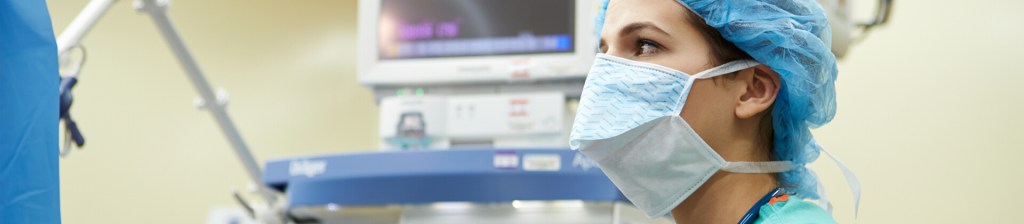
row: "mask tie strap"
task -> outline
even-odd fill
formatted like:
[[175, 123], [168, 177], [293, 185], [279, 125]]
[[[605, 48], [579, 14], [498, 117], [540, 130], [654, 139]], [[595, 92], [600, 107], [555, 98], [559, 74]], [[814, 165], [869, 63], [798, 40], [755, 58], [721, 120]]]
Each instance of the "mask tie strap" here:
[[830, 201], [827, 193], [824, 184], [814, 170], [808, 169], [813, 176], [816, 181], [817, 186], [817, 190], [819, 197], [820, 206], [825, 210], [831, 215], [833, 214], [833, 207]]
[[[824, 148], [819, 145], [818, 148], [827, 155], [838, 165], [840, 169], [843, 173], [846, 180], [853, 194], [855, 206], [854, 210], [855, 214], [855, 218], [859, 215], [859, 204], [861, 196], [861, 186], [859, 180], [854, 172], [850, 169], [841, 161], [830, 152]], [[820, 186], [820, 180], [819, 183]]]
[[794, 169], [795, 165], [789, 161], [770, 161], [766, 162], [728, 162], [720, 169], [728, 172], [739, 173], [776, 173], [785, 172]]
[[693, 75], [692, 78], [697, 79], [711, 78], [714, 77], [732, 73], [738, 71], [760, 65], [757, 61], [751, 60], [739, 60], [735, 61], [732, 61], [721, 65], [698, 73]]

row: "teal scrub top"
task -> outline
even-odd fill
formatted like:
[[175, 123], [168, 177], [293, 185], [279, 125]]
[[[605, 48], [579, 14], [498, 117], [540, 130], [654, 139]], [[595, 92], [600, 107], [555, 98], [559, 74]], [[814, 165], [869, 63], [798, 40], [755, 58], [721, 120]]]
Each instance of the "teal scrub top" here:
[[759, 212], [759, 218], [753, 223], [758, 224], [823, 224], [836, 223], [829, 213], [822, 209], [818, 204], [801, 199], [801, 198], [789, 195], [788, 198], [781, 200], [775, 200], [762, 206]]

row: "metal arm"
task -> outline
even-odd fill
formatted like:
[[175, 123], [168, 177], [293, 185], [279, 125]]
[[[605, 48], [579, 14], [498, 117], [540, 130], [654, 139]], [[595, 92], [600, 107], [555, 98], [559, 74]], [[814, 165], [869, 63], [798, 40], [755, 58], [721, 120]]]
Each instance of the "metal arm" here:
[[260, 190], [266, 201], [272, 204], [277, 200], [271, 192], [263, 188], [262, 173], [253, 155], [226, 111], [225, 104], [220, 103], [209, 83], [203, 74], [166, 13], [169, 1], [145, 0], [136, 0], [135, 5], [136, 9], [147, 11], [185, 71], [196, 90], [206, 103], [205, 108], [211, 113], [232, 146], [236, 155], [242, 163], [251, 180], [260, 186]]
[[73, 47], [79, 43], [86, 33], [92, 29], [98, 21], [111, 7], [118, 0], [91, 0], [86, 6], [64, 30], [57, 39], [58, 51], [58, 55], [62, 57]]
[[[277, 199], [273, 192], [265, 188], [262, 181], [262, 173], [258, 164], [238, 130], [230, 118], [226, 111], [225, 105], [222, 100], [218, 100], [214, 92], [170, 20], [166, 12], [168, 1], [164, 0], [136, 0], [135, 5], [136, 9], [146, 11], [151, 17], [186, 73], [196, 90], [206, 104], [204, 108], [210, 111], [224, 134], [227, 138], [250, 178], [258, 186], [261, 194], [267, 203], [272, 205], [276, 203]], [[65, 29], [58, 38], [58, 55], [64, 56], [70, 49], [78, 44], [87, 32], [93, 28], [100, 18], [109, 10], [116, 0], [92, 0], [74, 20]]]

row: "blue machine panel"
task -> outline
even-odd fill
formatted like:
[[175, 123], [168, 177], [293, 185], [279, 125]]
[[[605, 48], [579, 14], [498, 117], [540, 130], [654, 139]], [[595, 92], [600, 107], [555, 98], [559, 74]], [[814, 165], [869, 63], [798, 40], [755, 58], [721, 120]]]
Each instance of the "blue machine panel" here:
[[626, 201], [621, 194], [594, 163], [575, 151], [564, 149], [458, 149], [454, 150], [352, 153], [275, 160], [267, 162], [264, 175], [265, 184], [288, 194], [291, 207], [319, 205], [331, 203], [339, 205], [368, 205], [411, 204], [441, 202], [472, 202], [479, 203], [506, 202], [514, 200], [573, 200], [596, 201]]

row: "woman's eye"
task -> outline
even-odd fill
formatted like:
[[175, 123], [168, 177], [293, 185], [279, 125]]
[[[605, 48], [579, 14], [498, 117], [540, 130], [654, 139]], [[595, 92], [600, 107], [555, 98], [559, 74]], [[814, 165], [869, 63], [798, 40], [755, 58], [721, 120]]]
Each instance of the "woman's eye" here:
[[648, 40], [641, 40], [638, 42], [639, 48], [638, 56], [646, 56], [651, 55], [656, 53], [660, 50], [660, 46], [656, 43], [652, 41]]

